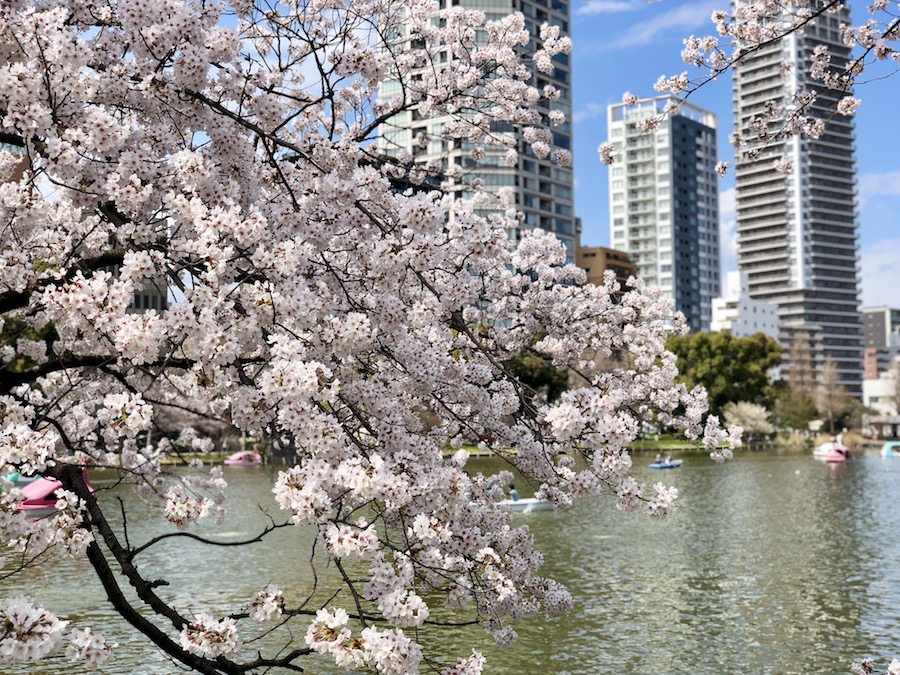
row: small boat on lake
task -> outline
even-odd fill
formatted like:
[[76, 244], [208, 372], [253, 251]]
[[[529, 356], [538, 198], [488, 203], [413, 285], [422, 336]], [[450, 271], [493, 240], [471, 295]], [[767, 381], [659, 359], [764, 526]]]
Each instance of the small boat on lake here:
[[818, 460], [830, 463], [838, 463], [848, 461], [852, 459], [852, 454], [849, 448], [835, 441], [828, 441], [816, 447], [813, 452], [813, 457]]
[[516, 500], [510, 499], [501, 500], [498, 504], [502, 507], [514, 512], [528, 513], [536, 511], [549, 511], [554, 509], [553, 502], [546, 500], [542, 500], [534, 498], [521, 498]]
[[[57, 493], [62, 487], [62, 483], [56, 479], [40, 477], [21, 488], [20, 492], [24, 498], [19, 504], [19, 509], [29, 515], [38, 516], [50, 515], [56, 512]], [[89, 490], [94, 493], [94, 489], [85, 477]]]
[[12, 487], [17, 488], [21, 488], [32, 483], [37, 480], [41, 476], [28, 476], [24, 475], [19, 472], [15, 472], [2, 477]]
[[235, 466], [258, 466], [262, 465], [262, 455], [256, 450], [252, 450], [248, 451], [239, 451], [234, 453], [224, 460], [224, 465]]
[[842, 445], [834, 441], [829, 441], [819, 445], [814, 448], [813, 453], [814, 457], [822, 459], [835, 452], [840, 452], [846, 449], [849, 453], [849, 449]]
[[882, 457], [900, 457], [900, 441], [886, 441], [881, 448], [880, 453]]
[[683, 460], [679, 459], [674, 459], [667, 458], [656, 461], [648, 466], [649, 469], [659, 470], [680, 468], [682, 466]]

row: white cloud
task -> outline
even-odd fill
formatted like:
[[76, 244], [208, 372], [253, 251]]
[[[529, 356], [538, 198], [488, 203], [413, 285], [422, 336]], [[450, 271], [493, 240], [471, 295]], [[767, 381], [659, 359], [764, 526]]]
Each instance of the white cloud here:
[[900, 294], [900, 241], [900, 237], [869, 242], [861, 250], [862, 307], [877, 306], [886, 306], [897, 307]]
[[868, 202], [874, 198], [886, 196], [900, 196], [900, 170], [896, 171], [874, 174], [866, 174], [860, 175], [858, 181], [860, 208], [863, 208]]
[[588, 0], [575, 11], [575, 15], [598, 15], [624, 12], [634, 10], [647, 3], [637, 0]]
[[657, 42], [661, 36], [674, 34], [682, 36], [691, 31], [701, 28], [707, 28], [710, 33], [714, 31], [710, 18], [713, 11], [721, 6], [721, 0], [700, 0], [683, 4], [667, 12], [656, 14], [651, 18], [633, 25], [618, 39], [594, 43], [588, 49], [592, 51], [607, 51], [640, 47]]
[[573, 123], [577, 123], [591, 119], [594, 119], [606, 115], [607, 105], [596, 103], [589, 103], [580, 110], [573, 111], [572, 119]]

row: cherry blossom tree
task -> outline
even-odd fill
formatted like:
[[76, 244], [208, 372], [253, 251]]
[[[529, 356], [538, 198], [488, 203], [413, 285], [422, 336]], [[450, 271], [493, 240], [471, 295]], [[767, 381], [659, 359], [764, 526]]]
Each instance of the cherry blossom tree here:
[[730, 402], [723, 407], [723, 416], [727, 422], [741, 427], [744, 432], [752, 438], [756, 438], [773, 433], [775, 429], [769, 419], [769, 412], [762, 404], [746, 401]]
[[[159, 0], [11, 0], [0, 7], [0, 313], [0, 469], [49, 476], [61, 482], [56, 514], [26, 518], [17, 489], [0, 494], [0, 535], [26, 568], [61, 555], [87, 559], [118, 614], [173, 660], [201, 674], [300, 669], [313, 652], [332, 656], [339, 666], [388, 673], [480, 673], [485, 659], [476, 652], [438, 664], [418, 632], [438, 606], [450, 608], [457, 624], [480, 623], [502, 644], [512, 643], [517, 618], [565, 611], [573, 601], [564, 587], [539, 575], [541, 558], [524, 528], [510, 528], [497, 481], [467, 470], [466, 441], [505, 457], [559, 508], [606, 492], [620, 508], [661, 516], [671, 512], [676, 492], [659, 483], [649, 490], [632, 476], [628, 445], [646, 421], [673, 426], [721, 459], [739, 441], [739, 430], [725, 431], [707, 413], [705, 393], [676, 384], [675, 357], [663, 348], [668, 333], [685, 329], [666, 301], [639, 283], [614, 300], [615, 282], [588, 286], [552, 234], [534, 231], [513, 249], [504, 234], [517, 220], [509, 194], [489, 192], [470, 179], [468, 200], [434, 186], [469, 178], [378, 151], [377, 132], [394, 115], [414, 108], [423, 116], [450, 116], [443, 136], [515, 153], [518, 135], [493, 133], [492, 122], [510, 123], [538, 155], [549, 152], [539, 104], [559, 92], [529, 86], [531, 68], [546, 69], [569, 42], [545, 26], [533, 64], [520, 63], [517, 53], [530, 39], [520, 15], [486, 23], [484, 13], [427, 2], [365, 0], [286, 2]], [[189, 528], [228, 505], [221, 471], [167, 474], [160, 463], [171, 443], [145, 444], [156, 414], [174, 410], [208, 416], [241, 432], [278, 439], [296, 448], [296, 465], [278, 474], [270, 526], [245, 544], [257, 544], [278, 527], [315, 528], [319, 547], [345, 583], [326, 603], [291, 596], [269, 579], [259, 579], [259, 591], [227, 615], [173, 604], [162, 580], [141, 575], [140, 556], [174, 537], [215, 545]], [[0, 658], [35, 660], [68, 646], [65, 654], [97, 666], [112, 656], [114, 647], [88, 626], [70, 626], [25, 596], [0, 601]], [[82, 476], [99, 468], [117, 471], [173, 529], [163, 536], [134, 542], [108, 516], [121, 507], [102, 487], [92, 493]], [[584, 384], [547, 403], [530, 394], [503, 365], [526, 348], [560, 367], [584, 373]], [[130, 311], [133, 295], [151, 282], [170, 289], [166, 308]], [[282, 632], [284, 648], [270, 653], [241, 647], [260, 631]], [[621, 367], [599, 370], [594, 362], [613, 353]], [[187, 433], [182, 442], [203, 449], [206, 440]], [[397, 94], [379, 95], [385, 80], [398, 83]]]

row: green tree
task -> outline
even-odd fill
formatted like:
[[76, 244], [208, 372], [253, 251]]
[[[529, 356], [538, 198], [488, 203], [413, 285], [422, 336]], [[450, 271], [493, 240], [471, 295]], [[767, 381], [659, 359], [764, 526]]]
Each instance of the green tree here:
[[817, 418], [817, 411], [815, 403], [812, 398], [801, 389], [795, 389], [789, 386], [783, 386], [777, 389], [773, 410], [776, 422], [778, 427], [802, 430], [807, 430], [810, 421]]
[[38, 351], [44, 353], [44, 361], [54, 359], [52, 351], [52, 344], [57, 337], [53, 324], [48, 324], [38, 329], [33, 328], [23, 319], [16, 317], [5, 317], [0, 326], [0, 347], [7, 348], [12, 348], [15, 352], [0, 369], [18, 373], [23, 372], [35, 366], [34, 353], [23, 347], [23, 342], [29, 342], [37, 344], [43, 343]]
[[535, 392], [543, 393], [549, 402], [556, 400], [568, 387], [568, 372], [554, 367], [548, 359], [533, 351], [525, 349], [505, 363], [506, 368], [522, 383], [528, 386]]
[[745, 401], [765, 404], [769, 391], [768, 369], [780, 363], [782, 348], [774, 339], [760, 332], [748, 337], [736, 337], [724, 332], [669, 336], [666, 347], [676, 355], [680, 378], [689, 388], [701, 384], [708, 392], [711, 413], [720, 414], [724, 405], [730, 402]]

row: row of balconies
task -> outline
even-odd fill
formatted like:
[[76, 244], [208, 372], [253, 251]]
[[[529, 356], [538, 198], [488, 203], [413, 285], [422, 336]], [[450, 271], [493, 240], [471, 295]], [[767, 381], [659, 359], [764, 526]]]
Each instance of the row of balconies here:
[[833, 174], [844, 177], [851, 177], [855, 175], [855, 159], [852, 153], [842, 156], [835, 155], [831, 152], [818, 152], [814, 150], [808, 150], [804, 153], [807, 158], [807, 168], [810, 173], [823, 173], [827, 175]]
[[788, 243], [785, 236], [771, 236], [749, 237], [739, 236], [737, 239], [737, 246], [743, 256], [764, 251], [773, 251], [776, 253], [784, 250]]
[[808, 202], [808, 211], [811, 219], [814, 221], [822, 219], [828, 220], [837, 218], [840, 222], [842, 219], [849, 223], [855, 222], [856, 206], [856, 200], [852, 199], [848, 201], [841, 202], [834, 200], [810, 199]]
[[655, 163], [651, 160], [641, 160], [639, 161], [627, 161], [626, 164], [627, 169], [626, 173], [630, 176], [655, 171]]
[[754, 205], [746, 206], [742, 204], [737, 205], [736, 212], [739, 229], [746, 230], [764, 228], [775, 228], [783, 230], [788, 228], [791, 218], [783, 200], [780, 204], [772, 205]]
[[833, 187], [821, 186], [816, 181], [810, 181], [807, 188], [803, 191], [811, 198], [816, 199], [832, 200], [845, 203], [850, 199], [855, 200], [858, 193], [857, 189], [848, 185], [837, 188]]
[[833, 225], [823, 224], [819, 222], [811, 223], [810, 232], [813, 236], [830, 236], [836, 238], [849, 239], [855, 241], [857, 237], [857, 233], [855, 223], [849, 223], [838, 225]]
[[836, 215], [832, 213], [815, 210], [809, 213], [808, 220], [812, 225], [811, 231], [816, 231], [818, 225], [824, 225], [842, 227], [855, 227], [855, 217], [851, 214], [840, 214]]
[[810, 253], [815, 257], [822, 256], [838, 258], [847, 261], [858, 261], [860, 258], [858, 253], [859, 249], [855, 242], [848, 242], [848, 245], [838, 246], [823, 246], [818, 240], [806, 244]]
[[772, 155], [749, 162], [740, 162], [735, 169], [735, 175], [736, 185], [741, 186], [742, 190], [752, 186], [757, 186], [761, 184], [782, 185], [787, 185], [787, 176], [773, 170], [772, 160], [783, 153], [773, 151]]
[[842, 173], [826, 172], [820, 171], [820, 167], [813, 165], [811, 175], [807, 178], [807, 182], [811, 186], [817, 189], [832, 189], [836, 191], [852, 191], [856, 194], [856, 187], [855, 174], [849, 173]]
[[853, 133], [843, 134], [836, 134], [832, 128], [831, 133], [824, 134], [818, 139], [806, 139], [807, 151], [814, 154], [821, 154], [827, 152], [834, 152], [840, 155], [845, 156], [852, 157], [855, 150], [855, 137]]
[[778, 268], [793, 265], [796, 260], [796, 248], [790, 241], [766, 246], [762, 245], [750, 246], [739, 240], [737, 246], [741, 265], [752, 264], [756, 267], [767, 266], [774, 266]]
[[785, 195], [785, 191], [783, 188], [779, 190], [765, 189], [749, 190], [742, 190], [736, 201], [736, 207], [739, 209], [748, 209], [758, 205], [769, 204], [779, 204], [783, 209], [787, 200]]
[[778, 69], [782, 60], [780, 49], [776, 52], [774, 51], [767, 54], [755, 54], [750, 61], [743, 62], [735, 72], [733, 79], [733, 89], [741, 89], [748, 83], [759, 81], [761, 79], [771, 78], [774, 73], [778, 74]]

